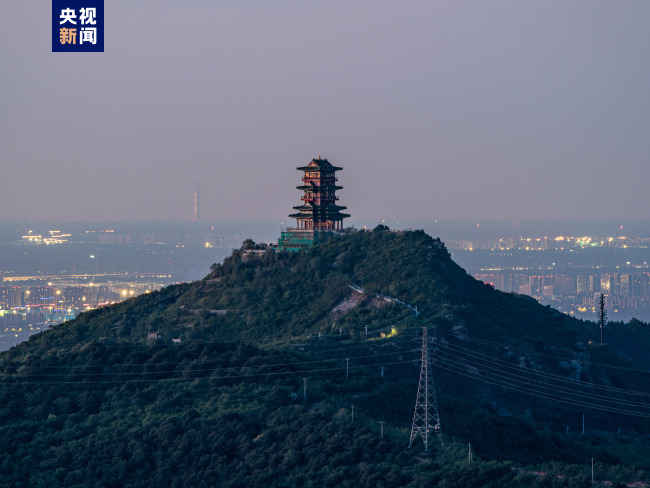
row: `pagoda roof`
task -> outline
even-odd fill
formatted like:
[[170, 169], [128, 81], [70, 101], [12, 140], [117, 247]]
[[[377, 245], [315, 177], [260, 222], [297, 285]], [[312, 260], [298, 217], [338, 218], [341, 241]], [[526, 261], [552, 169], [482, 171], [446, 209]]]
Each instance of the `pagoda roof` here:
[[293, 209], [298, 210], [302, 210], [312, 212], [313, 210], [313, 206], [309, 203], [299, 206], [294, 206]]
[[337, 212], [331, 212], [324, 215], [319, 215], [315, 217], [312, 213], [302, 212], [294, 214], [290, 214], [289, 217], [298, 219], [302, 218], [309, 219], [315, 218], [314, 219], [322, 221], [327, 220], [339, 220], [350, 217], [350, 215], [345, 213]]
[[319, 186], [313, 184], [313, 182], [308, 182], [310, 183], [300, 186], [296, 187], [297, 189], [302, 190], [314, 190], [319, 188]]
[[307, 190], [318, 191], [322, 191], [329, 190], [327, 191], [335, 190], [339, 190], [343, 188], [342, 186], [333, 185], [327, 184], [322, 185], [318, 185], [308, 184], [310, 185], [306, 185], [295, 187], [299, 190], [303, 191]]
[[342, 213], [339, 211], [347, 207], [340, 207], [336, 209], [327, 208], [327, 207], [313, 209], [309, 209], [298, 207], [294, 207], [295, 210], [299, 210], [299, 214], [303, 217], [326, 218], [330, 215], [347, 215]]
[[347, 209], [347, 207], [345, 206], [341, 206], [333, 204], [328, 204], [330, 205], [322, 206], [321, 205], [320, 209], [325, 209], [325, 208], [329, 211], [335, 211]]
[[317, 159], [313, 159], [307, 166], [297, 167], [297, 170], [304, 171], [321, 171], [332, 172], [339, 171], [343, 169], [342, 167], [333, 166], [327, 159], [321, 159], [320, 157]]
[[293, 209], [298, 210], [310, 212], [324, 212], [328, 211], [330, 212], [343, 210], [348, 208], [345, 206], [340, 206], [332, 203], [324, 205], [318, 205], [308, 201], [305, 204], [293, 207]]

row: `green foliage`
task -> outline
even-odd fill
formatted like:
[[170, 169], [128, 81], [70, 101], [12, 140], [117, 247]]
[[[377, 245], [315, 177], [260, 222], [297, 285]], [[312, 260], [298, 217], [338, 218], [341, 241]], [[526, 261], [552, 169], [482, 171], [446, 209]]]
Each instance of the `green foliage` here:
[[[598, 331], [595, 325], [571, 319], [524, 296], [501, 293], [469, 277], [452, 259], [442, 243], [420, 231], [396, 233], [381, 225], [371, 232], [349, 231], [300, 253], [273, 252], [249, 240], [199, 282], [171, 286], [111, 307], [88, 312], [2, 354], [0, 366], [0, 478], [3, 486], [185, 486], [442, 487], [587, 486], [590, 481], [590, 458], [596, 458], [598, 478], [620, 484], [649, 476], [631, 466], [646, 467], [650, 452], [641, 435], [648, 433], [648, 420], [589, 410], [590, 432], [585, 436], [576, 435], [583, 407], [543, 399], [454, 372], [448, 364], [456, 353], [468, 372], [480, 354], [504, 365], [572, 378], [577, 374], [587, 383], [649, 392], [649, 379], [637, 370], [647, 354], [649, 328], [643, 323], [608, 324], [608, 345], [588, 345]], [[436, 330], [436, 388], [447, 446], [424, 455], [419, 444], [407, 452], [419, 367], [416, 341], [424, 325]], [[475, 447], [475, 461], [467, 462], [467, 442]], [[307, 400], [303, 397], [303, 378], [308, 378]], [[162, 339], [149, 339], [148, 332], [162, 333]], [[364, 294], [349, 287], [362, 284]], [[571, 362], [585, 366], [577, 373]], [[564, 433], [569, 421], [574, 435]], [[384, 438], [380, 438], [380, 421], [384, 423]], [[356, 405], [353, 424], [350, 405]], [[625, 435], [613, 435], [621, 427]]]

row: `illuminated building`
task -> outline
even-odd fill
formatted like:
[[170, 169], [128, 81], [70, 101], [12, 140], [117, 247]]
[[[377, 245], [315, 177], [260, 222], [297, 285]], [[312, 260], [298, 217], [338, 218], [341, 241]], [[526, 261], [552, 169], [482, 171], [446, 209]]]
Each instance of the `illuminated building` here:
[[578, 294], [585, 294], [588, 292], [587, 281], [586, 277], [582, 275], [578, 275], [576, 279], [576, 290]]
[[637, 297], [642, 297], [650, 295], [650, 282], [648, 273], [643, 273], [641, 274], [634, 274], [630, 286], [630, 295]]
[[600, 290], [600, 284], [599, 275], [590, 274], [588, 278], [588, 287], [587, 292], [593, 293], [595, 292], [599, 292]]
[[554, 276], [554, 287], [553, 294], [555, 295], [566, 296], [571, 295], [577, 290], [576, 278], [564, 275], [559, 274]]
[[0, 290], [0, 306], [10, 309], [20, 307], [24, 304], [23, 303], [24, 294], [21, 287], [11, 286], [13, 287], [2, 287]]
[[65, 243], [67, 243], [72, 234], [65, 234], [58, 230], [49, 230], [50, 237], [44, 237], [40, 235], [33, 234], [31, 230], [30, 230], [27, 235], [22, 236], [22, 242], [26, 244], [44, 244], [48, 245]]
[[628, 274], [621, 274], [619, 278], [619, 292], [620, 296], [626, 297], [630, 296], [630, 275]]
[[607, 273], [605, 273], [601, 275], [600, 280], [600, 288], [602, 293], [608, 296], [611, 292], [612, 287], [613, 289], [612, 282], [612, 278], [611, 274]]

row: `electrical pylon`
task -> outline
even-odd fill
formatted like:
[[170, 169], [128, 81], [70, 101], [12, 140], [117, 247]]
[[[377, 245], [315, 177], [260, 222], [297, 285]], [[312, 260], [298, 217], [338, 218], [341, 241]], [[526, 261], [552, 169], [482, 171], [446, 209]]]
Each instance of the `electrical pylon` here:
[[597, 315], [598, 321], [600, 328], [600, 340], [601, 346], [603, 343], [603, 331], [605, 326], [607, 322], [607, 313], [605, 305], [605, 298], [603, 293], [601, 293], [599, 298], [598, 305], [598, 311]]
[[409, 449], [419, 434], [421, 436], [424, 444], [424, 450], [428, 452], [429, 442], [432, 434], [435, 434], [441, 445], [444, 445], [441, 429], [441, 425], [440, 420], [434, 386], [433, 377], [430, 364], [429, 343], [427, 327], [423, 327], [423, 338], [421, 350], [422, 354], [421, 359], [421, 370], [410, 439]]

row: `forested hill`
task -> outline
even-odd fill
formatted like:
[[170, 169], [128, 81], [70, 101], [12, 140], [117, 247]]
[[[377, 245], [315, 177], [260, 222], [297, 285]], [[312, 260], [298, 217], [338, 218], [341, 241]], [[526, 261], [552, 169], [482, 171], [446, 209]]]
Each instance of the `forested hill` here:
[[[419, 486], [438, 483], [455, 486], [589, 486], [591, 457], [595, 458], [598, 477], [617, 483], [650, 478], [638, 468], [650, 468], [647, 438], [650, 428], [649, 325], [638, 323], [608, 325], [605, 344], [600, 346], [597, 325], [572, 319], [523, 295], [501, 293], [474, 279], [452, 261], [443, 243], [419, 231], [393, 232], [382, 226], [372, 231], [349, 231], [301, 253], [278, 252], [247, 242], [201, 281], [173, 286], [109, 307], [88, 312], [0, 355], [0, 483], [9, 486]], [[445, 442], [423, 456], [421, 440], [407, 450], [420, 368], [418, 348], [423, 326], [429, 328], [435, 382]], [[468, 464], [467, 449], [472, 442], [475, 462]], [[582, 414], [587, 425], [582, 436]]]

